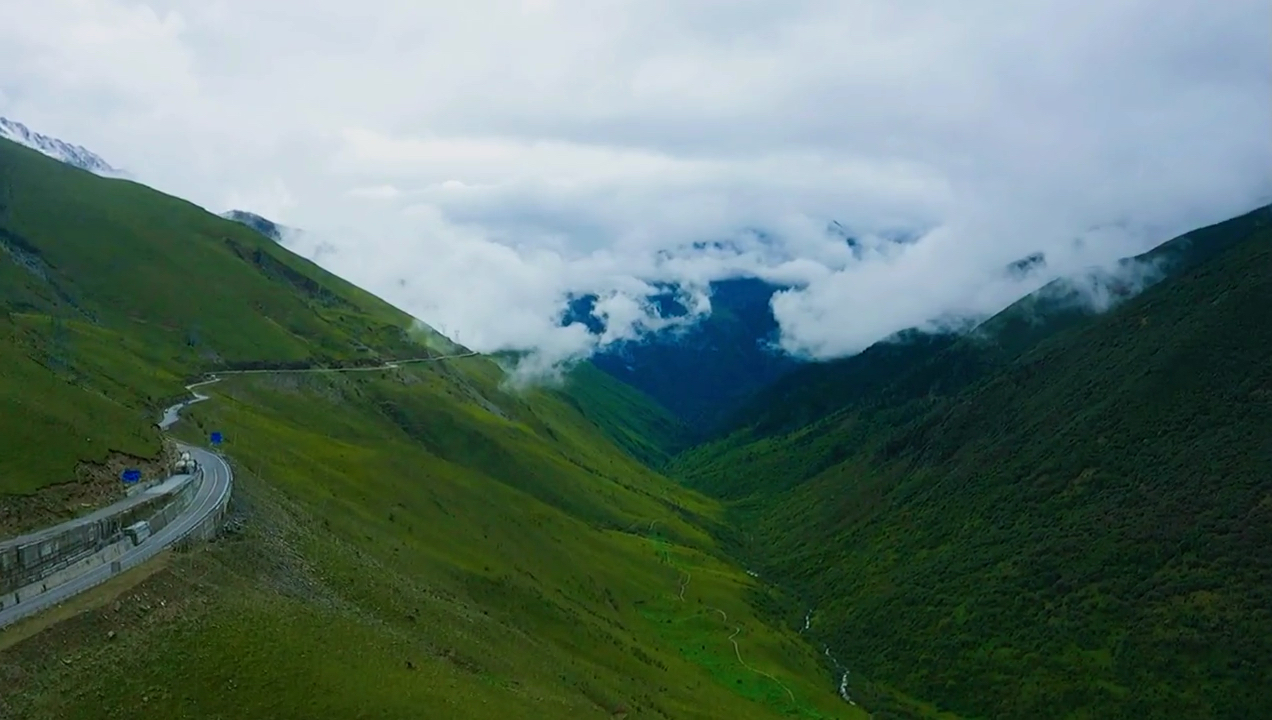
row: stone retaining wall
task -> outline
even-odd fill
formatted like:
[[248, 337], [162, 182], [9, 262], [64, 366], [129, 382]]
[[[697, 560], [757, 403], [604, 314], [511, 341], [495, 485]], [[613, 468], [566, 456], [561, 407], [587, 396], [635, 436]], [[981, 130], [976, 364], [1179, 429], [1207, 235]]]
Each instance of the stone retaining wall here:
[[188, 507], [200, 483], [198, 479], [185, 483], [175, 492], [149, 498], [108, 517], [69, 526], [59, 534], [20, 544], [0, 545], [0, 597], [11, 596], [14, 592], [37, 584], [51, 587], [65, 581], [65, 570], [75, 570], [71, 577], [89, 567], [100, 563], [103, 552], [127, 539], [123, 529], [139, 521], [149, 521], [152, 532], [158, 531]]

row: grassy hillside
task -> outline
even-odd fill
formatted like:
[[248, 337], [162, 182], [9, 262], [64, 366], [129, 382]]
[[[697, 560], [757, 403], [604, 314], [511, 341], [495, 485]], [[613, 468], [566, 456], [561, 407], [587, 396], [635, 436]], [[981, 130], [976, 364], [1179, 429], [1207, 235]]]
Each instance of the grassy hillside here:
[[[725, 558], [715, 540], [723, 516], [719, 504], [652, 472], [608, 438], [624, 438], [631, 453], [665, 453], [672, 422], [641, 397], [579, 371], [566, 389], [514, 392], [494, 361], [473, 356], [377, 373], [234, 375], [206, 389], [214, 400], [195, 406], [178, 431], [193, 443], [219, 429], [237, 476], [227, 537], [210, 546], [170, 555], [57, 610], [0, 632], [0, 717], [214, 717], [699, 718], [862, 718], [835, 695], [833, 679], [815, 649], [751, 609], [767, 591]], [[76, 463], [123, 451], [141, 458], [158, 454], [157, 410], [192, 375], [225, 365], [353, 363], [425, 355], [441, 342], [404, 315], [243, 227], [132, 183], [96, 178], [0, 141], [1, 231], [0, 280], [0, 494], [36, 498], [70, 483]]]
[[651, 467], [662, 467], [677, 453], [685, 448], [692, 431], [680, 420], [647, 395], [617, 380], [588, 363], [582, 363], [573, 369], [566, 380], [560, 394], [568, 402], [605, 432], [621, 447], [638, 460]]
[[1186, 269], [1103, 315], [1071, 322], [972, 373], [953, 360], [945, 368], [956, 382], [942, 384], [942, 351], [835, 412], [788, 408], [786, 416], [815, 418], [796, 430], [745, 431], [680, 457], [674, 469], [692, 484], [737, 495], [738, 545], [770, 576], [794, 588], [813, 609], [811, 626], [854, 672], [872, 680], [860, 689], [884, 697], [891, 689], [917, 695], [966, 717], [1234, 718], [1272, 716], [1272, 613], [1272, 475], [1272, 322], [1272, 215], [1266, 208], [1172, 245], [1193, 255]]
[[[719, 509], [608, 448], [595, 428], [544, 393], [521, 399], [499, 393], [497, 368], [476, 359], [477, 367], [437, 366], [377, 379], [362, 375], [237, 378], [212, 387], [214, 401], [197, 406], [182, 434], [193, 441], [215, 428], [225, 433], [239, 475], [233, 522], [243, 528], [209, 551], [176, 558], [165, 572], [123, 596], [118, 613], [112, 603], [0, 652], [0, 666], [21, 667], [23, 680], [6, 700], [17, 717], [123, 716], [139, 697], [160, 716], [351, 717], [371, 709], [377, 717], [416, 717], [428, 709], [445, 718], [610, 718], [626, 709], [631, 717], [712, 718], [722, 711], [746, 718], [850, 718], [852, 709], [835, 698], [815, 652], [790, 633], [764, 625], [741, 598], [754, 581], [724, 562], [704, 529], [716, 522]], [[464, 388], [490, 403], [446, 403], [461, 372]], [[738, 663], [728, 636], [739, 626], [742, 658], [775, 681]]]
[[213, 216], [188, 203], [127, 181], [107, 180], [52, 161], [33, 150], [0, 141], [0, 355], [12, 359], [0, 369], [0, 419], [0, 492], [25, 492], [71, 479], [76, 460], [102, 460], [110, 448], [138, 455], [155, 454], [160, 441], [152, 423], [157, 402], [179, 390], [178, 378], [206, 369], [242, 361], [324, 361], [420, 353], [408, 337], [412, 319], [239, 224]]

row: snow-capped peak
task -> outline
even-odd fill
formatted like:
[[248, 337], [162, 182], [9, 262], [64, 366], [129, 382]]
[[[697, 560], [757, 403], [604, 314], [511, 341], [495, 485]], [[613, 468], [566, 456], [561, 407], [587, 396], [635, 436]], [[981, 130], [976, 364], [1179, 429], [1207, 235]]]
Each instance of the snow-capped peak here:
[[120, 177], [125, 174], [109, 164], [99, 156], [83, 147], [32, 131], [21, 123], [0, 117], [0, 137], [29, 147], [57, 160], [102, 176]]

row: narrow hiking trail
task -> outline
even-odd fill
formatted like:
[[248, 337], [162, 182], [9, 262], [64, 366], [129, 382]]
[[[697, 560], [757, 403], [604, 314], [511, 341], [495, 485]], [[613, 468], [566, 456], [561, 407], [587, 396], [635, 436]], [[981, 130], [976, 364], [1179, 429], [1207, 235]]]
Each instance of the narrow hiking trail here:
[[[661, 552], [664, 562], [676, 569], [683, 576], [678, 579], [678, 588], [676, 599], [681, 602], [686, 602], [685, 593], [692, 579], [692, 572], [679, 566], [672, 559], [665, 546], [667, 542], [652, 534], [655, 526], [660, 521], [656, 519], [650, 522], [648, 531], [650, 539]], [[742, 667], [751, 672], [771, 680], [779, 686], [788, 696], [793, 704], [798, 704], [798, 700], [792, 691], [776, 677], [766, 672], [753, 667], [743, 659], [737, 637], [742, 631], [742, 625], [735, 625], [732, 633], [726, 639], [732, 644], [736, 659]], [[722, 609], [705, 604], [706, 614], [719, 613], [726, 625], [729, 623], [727, 613]]]
[[[737, 625], [727, 639], [731, 642], [735, 651], [735, 655], [739, 663], [744, 667], [752, 672], [772, 680], [787, 693], [793, 703], [798, 703], [793, 692], [776, 677], [768, 673], [750, 666], [743, 658], [740, 652], [740, 648], [736, 638], [742, 632], [742, 625]], [[722, 617], [723, 621], [727, 624], [729, 620], [727, 614], [724, 610], [707, 605], [709, 611], [718, 612]]]

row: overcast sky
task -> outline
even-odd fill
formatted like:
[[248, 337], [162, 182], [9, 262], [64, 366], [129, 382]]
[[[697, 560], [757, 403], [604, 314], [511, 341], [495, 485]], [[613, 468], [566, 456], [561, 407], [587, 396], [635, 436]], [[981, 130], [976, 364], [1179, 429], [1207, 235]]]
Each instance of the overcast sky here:
[[[430, 2], [425, 0], [0, 0], [0, 114], [94, 151], [148, 183], [218, 211], [242, 208], [306, 230], [298, 249], [475, 349], [534, 348], [550, 359], [586, 354], [597, 341], [581, 329], [555, 326], [566, 292], [597, 292], [612, 322], [607, 341], [640, 331], [648, 282], [677, 280], [694, 289], [715, 278], [751, 273], [799, 285], [773, 302], [788, 351], [823, 358], [855, 352], [890, 332], [939, 317], [992, 312], [1055, 275], [1146, 249], [1182, 231], [1239, 213], [1272, 198], [1272, 4], [1264, 0], [485, 0]], [[1003, 266], [1034, 251], [1047, 252], [1047, 271], [1016, 281]], [[863, 239], [858, 253], [825, 228], [835, 219]], [[900, 233], [922, 234], [908, 245], [879, 239]], [[700, 241], [732, 241], [715, 249], [694, 249]]]

